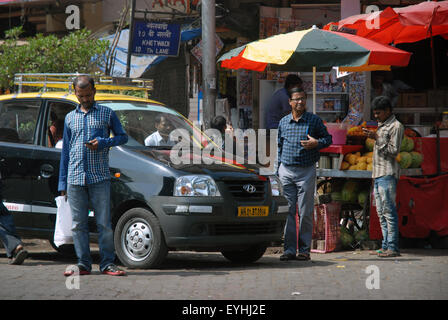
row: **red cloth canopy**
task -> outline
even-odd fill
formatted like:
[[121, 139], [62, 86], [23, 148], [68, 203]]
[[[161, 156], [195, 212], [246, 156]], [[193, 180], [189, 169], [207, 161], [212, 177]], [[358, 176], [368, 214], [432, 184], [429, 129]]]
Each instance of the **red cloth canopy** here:
[[400, 8], [386, 8], [385, 10], [368, 14], [363, 14], [352, 16], [335, 23], [329, 23], [323, 29], [351, 32], [357, 35], [386, 44], [395, 43], [410, 43], [422, 40], [433, 36], [440, 35], [448, 39], [448, 1], [443, 1], [439, 2], [431, 1]]

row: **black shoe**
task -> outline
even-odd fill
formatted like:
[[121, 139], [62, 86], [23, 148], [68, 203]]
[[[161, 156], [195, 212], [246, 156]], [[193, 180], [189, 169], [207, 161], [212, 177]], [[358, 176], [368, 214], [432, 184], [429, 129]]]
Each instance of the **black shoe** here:
[[280, 261], [286, 261], [295, 260], [296, 258], [297, 257], [293, 254], [287, 253], [285, 253], [280, 256]]
[[28, 256], [28, 252], [22, 247], [20, 249], [16, 250], [15, 251], [13, 255], [13, 256], [9, 262], [10, 265], [21, 265], [27, 257]]

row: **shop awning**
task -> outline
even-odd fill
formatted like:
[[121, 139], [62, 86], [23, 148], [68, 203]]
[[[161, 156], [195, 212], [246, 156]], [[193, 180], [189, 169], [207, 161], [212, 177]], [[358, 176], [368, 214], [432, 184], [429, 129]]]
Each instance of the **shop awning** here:
[[442, 1], [438, 2], [430, 1], [415, 5], [411, 5], [406, 7], [394, 8], [389, 7], [382, 11], [351, 16], [337, 22], [328, 23], [324, 28], [326, 30], [334, 30], [351, 33], [386, 44], [410, 43], [419, 41], [433, 36], [440, 35], [448, 40], [448, 1]]
[[366, 14], [357, 15], [346, 18], [336, 23], [333, 22], [328, 24], [323, 28], [326, 30], [336, 30], [342, 32], [347, 32], [385, 44], [391, 44], [410, 43], [429, 38], [431, 39], [432, 73], [433, 71], [433, 89], [437, 88], [435, 59], [434, 54], [433, 37], [439, 35], [448, 40], [448, 1], [427, 1], [415, 5], [411, 5], [406, 7], [394, 8], [389, 7], [382, 11]]

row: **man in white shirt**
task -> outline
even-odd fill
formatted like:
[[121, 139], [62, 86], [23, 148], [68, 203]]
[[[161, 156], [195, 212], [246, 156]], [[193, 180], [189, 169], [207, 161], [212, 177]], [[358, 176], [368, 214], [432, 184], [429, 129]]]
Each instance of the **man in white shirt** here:
[[400, 151], [401, 144], [404, 134], [404, 126], [397, 120], [392, 112], [392, 107], [390, 99], [385, 96], [378, 96], [372, 102], [374, 116], [378, 123], [378, 129], [376, 132], [363, 128], [363, 130], [368, 137], [375, 140], [373, 152], [373, 164], [372, 177], [374, 180], [374, 191], [377, 213], [379, 218], [383, 236], [382, 248], [378, 253], [378, 257], [395, 257], [400, 256], [399, 249], [399, 226], [397, 209], [396, 204], [396, 188], [398, 180], [400, 176], [400, 167], [396, 159]]
[[146, 138], [144, 142], [146, 146], [173, 146], [177, 143], [169, 139], [169, 135], [173, 128], [170, 122], [166, 118], [166, 117], [162, 115], [158, 115], [155, 119], [155, 127], [157, 131], [153, 133]]

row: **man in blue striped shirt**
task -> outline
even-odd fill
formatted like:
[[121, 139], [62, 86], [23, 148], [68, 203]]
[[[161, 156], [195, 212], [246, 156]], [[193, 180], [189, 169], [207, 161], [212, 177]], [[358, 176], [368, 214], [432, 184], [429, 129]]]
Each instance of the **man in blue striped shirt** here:
[[[100, 270], [103, 274], [116, 275], [126, 274], [114, 264], [115, 256], [110, 210], [110, 183], [109, 158], [109, 148], [126, 143], [128, 138], [118, 118], [113, 110], [95, 102], [94, 97], [96, 92], [93, 78], [86, 76], [78, 76], [74, 82], [75, 94], [80, 104], [66, 116], [64, 125], [63, 144], [60, 165], [59, 184], [58, 189], [62, 195], [67, 195], [72, 213], [72, 229], [75, 248], [78, 259], [78, 267], [80, 275], [90, 274], [92, 263], [90, 253], [88, 224], [89, 206], [89, 199], [92, 204], [99, 234], [100, 264]], [[75, 270], [70, 270], [63, 274], [69, 276], [73, 274]], [[114, 136], [110, 138], [110, 131]]]
[[[316, 163], [320, 157], [319, 150], [328, 146], [332, 143], [332, 139], [321, 119], [316, 115], [306, 111], [306, 94], [302, 88], [293, 88], [288, 92], [291, 109], [291, 113], [280, 120], [278, 131], [278, 158], [279, 166], [278, 173], [284, 189], [285, 196], [288, 200], [289, 210], [285, 231], [284, 248], [284, 254], [279, 258], [283, 261], [292, 260], [310, 260], [310, 254], [313, 224], [314, 193], [316, 177]], [[297, 238], [296, 225], [296, 207], [298, 207], [299, 223], [299, 239]], [[299, 253], [296, 257], [297, 248]]]

